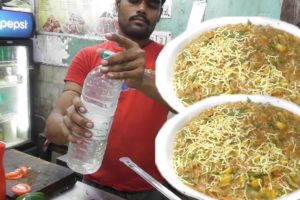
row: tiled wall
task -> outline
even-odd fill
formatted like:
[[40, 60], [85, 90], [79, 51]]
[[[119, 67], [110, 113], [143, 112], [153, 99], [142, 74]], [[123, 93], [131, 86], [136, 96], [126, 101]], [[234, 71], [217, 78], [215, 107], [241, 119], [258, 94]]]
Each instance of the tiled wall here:
[[34, 101], [33, 110], [34, 114], [43, 115], [41, 116], [47, 117], [51, 111], [55, 102], [60, 94], [62, 90], [64, 85], [64, 81], [63, 80], [67, 70], [67, 69], [68, 68], [64, 67], [45, 65], [42, 64], [35, 66], [35, 70], [36, 68], [34, 80], [35, 83], [33, 87], [34, 91]]

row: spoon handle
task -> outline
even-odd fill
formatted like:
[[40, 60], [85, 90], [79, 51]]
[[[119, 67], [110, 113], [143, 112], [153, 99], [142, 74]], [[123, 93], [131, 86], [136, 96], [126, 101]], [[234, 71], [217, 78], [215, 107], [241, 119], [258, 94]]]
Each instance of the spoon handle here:
[[171, 200], [181, 200], [181, 199], [168, 189], [146, 172], [134, 163], [130, 158], [126, 157], [121, 157], [123, 158], [118, 159], [122, 162], [127, 166], [137, 173], [139, 175], [146, 181], [154, 187], [164, 195]]

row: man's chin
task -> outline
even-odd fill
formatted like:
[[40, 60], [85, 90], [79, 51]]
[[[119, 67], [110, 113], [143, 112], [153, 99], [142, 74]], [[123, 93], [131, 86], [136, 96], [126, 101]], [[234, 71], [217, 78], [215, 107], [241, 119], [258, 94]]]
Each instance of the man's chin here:
[[150, 26], [137, 23], [139, 24], [130, 23], [125, 26], [120, 24], [120, 30], [128, 37], [132, 39], [139, 40], [149, 39], [150, 36], [153, 30], [152, 31]]
[[150, 31], [147, 31], [139, 29], [135, 29], [133, 30], [126, 32], [128, 31], [123, 32], [128, 36], [133, 39], [137, 39], [141, 40], [144, 39], [148, 39], [150, 37], [151, 33], [148, 32]]
[[142, 35], [136, 34], [132, 34], [128, 36], [130, 37], [130, 38], [134, 40], [142, 40], [149, 39], [150, 35]]

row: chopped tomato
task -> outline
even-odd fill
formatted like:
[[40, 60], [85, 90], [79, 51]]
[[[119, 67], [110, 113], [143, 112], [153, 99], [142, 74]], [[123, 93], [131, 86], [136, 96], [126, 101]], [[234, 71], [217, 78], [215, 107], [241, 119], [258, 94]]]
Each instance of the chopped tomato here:
[[21, 169], [18, 168], [14, 171], [5, 173], [5, 178], [10, 180], [11, 179], [18, 179], [22, 177], [23, 177], [23, 175]]
[[22, 178], [27, 176], [29, 172], [29, 168], [25, 166], [22, 166], [16, 169], [15, 170], [15, 171], [5, 173], [5, 178], [9, 180], [13, 180]]
[[22, 166], [18, 168], [22, 171], [23, 176], [26, 177], [28, 175], [29, 171], [28, 167], [24, 166]]
[[272, 174], [276, 177], [280, 177], [282, 174], [280, 169], [276, 169], [272, 171]]
[[18, 175], [10, 176], [12, 175], [7, 175], [6, 178], [8, 180], [16, 180], [21, 178], [24, 176], [21, 174], [16, 174]]
[[21, 183], [17, 184], [11, 187], [11, 189], [14, 194], [14, 195], [18, 196], [23, 194], [28, 193], [32, 190], [31, 189], [30, 185], [29, 185], [25, 183]]

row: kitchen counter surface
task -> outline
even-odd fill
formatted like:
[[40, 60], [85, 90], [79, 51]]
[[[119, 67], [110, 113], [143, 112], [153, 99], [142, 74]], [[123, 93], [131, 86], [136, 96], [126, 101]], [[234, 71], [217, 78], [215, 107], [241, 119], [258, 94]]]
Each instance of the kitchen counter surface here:
[[96, 188], [86, 184], [79, 181], [77, 181], [74, 186], [71, 189], [59, 194], [54, 197], [50, 198], [50, 200], [71, 200], [69, 199], [76, 200], [124, 200], [124, 199], [115, 195]]
[[29, 173], [26, 177], [16, 180], [7, 180], [6, 183], [7, 195], [8, 199], [16, 199], [12, 192], [10, 188], [14, 185], [18, 183], [23, 182], [29, 184], [32, 192], [41, 192], [45, 193], [48, 198], [46, 199], [57, 200], [123, 200], [123, 198], [117, 196], [76, 180], [75, 173], [71, 170], [67, 168], [38, 158], [14, 149], [7, 149], [4, 154], [4, 166], [6, 171], [13, 171], [17, 168], [21, 166], [26, 166], [30, 168]]

